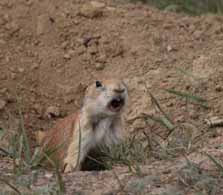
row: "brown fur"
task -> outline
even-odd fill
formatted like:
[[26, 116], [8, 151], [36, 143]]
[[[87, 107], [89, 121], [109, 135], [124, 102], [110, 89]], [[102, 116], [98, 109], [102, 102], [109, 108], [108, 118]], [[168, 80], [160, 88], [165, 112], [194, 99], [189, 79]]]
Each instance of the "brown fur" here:
[[[114, 80], [102, 80], [103, 86], [104, 87], [98, 88], [93, 84], [87, 88], [85, 98], [84, 104], [81, 110], [75, 114], [70, 115], [62, 120], [59, 120], [53, 128], [46, 132], [44, 136], [41, 133], [39, 136], [40, 140], [40, 144], [42, 148], [45, 152], [51, 150], [55, 151], [50, 155], [51, 159], [59, 163], [60, 167], [66, 172], [72, 171], [75, 168], [80, 170], [81, 163], [86, 156], [89, 150], [94, 147], [98, 144], [103, 143], [107, 145], [111, 145], [112, 143], [116, 143], [120, 136], [121, 124], [121, 110], [116, 112], [110, 110], [108, 106], [109, 103], [113, 98], [121, 96], [127, 101], [127, 89], [122, 81], [113, 79]], [[82, 144], [80, 149], [79, 145], [79, 138], [81, 135], [81, 144]]]
[[74, 126], [77, 120], [78, 120], [78, 116], [75, 112], [74, 114], [70, 115], [63, 119], [58, 121], [54, 127], [45, 132], [41, 133], [37, 136], [37, 140], [44, 150], [46, 152], [50, 150], [53, 150], [52, 155], [51, 153], [50, 157], [53, 161], [58, 162], [60, 167], [64, 165], [61, 163], [66, 156], [67, 151], [69, 146], [69, 144], [71, 141], [72, 136], [74, 132]]

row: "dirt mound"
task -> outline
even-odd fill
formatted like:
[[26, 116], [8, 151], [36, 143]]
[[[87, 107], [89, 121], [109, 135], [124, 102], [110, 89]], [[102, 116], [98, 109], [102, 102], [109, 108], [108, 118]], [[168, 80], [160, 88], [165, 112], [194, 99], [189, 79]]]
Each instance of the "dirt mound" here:
[[[116, 77], [123, 78], [129, 87], [130, 99], [129, 109], [126, 113], [126, 128], [129, 133], [140, 128], [147, 130], [149, 126], [141, 119], [133, 121], [131, 119], [138, 116], [142, 113], [150, 113], [154, 111], [150, 98], [146, 90], [150, 91], [160, 103], [174, 122], [184, 121], [191, 122], [197, 126], [199, 130], [204, 128], [204, 118], [223, 115], [223, 105], [221, 96], [223, 95], [222, 80], [223, 68], [222, 64], [223, 58], [223, 18], [218, 16], [211, 16], [191, 17], [186, 15], [160, 11], [145, 5], [138, 4], [120, 3], [113, 1], [53, 0], [39, 1], [29, 0], [1, 0], [0, 7], [0, 127], [13, 132], [18, 125], [19, 116], [18, 107], [22, 110], [26, 127], [31, 135], [33, 131], [50, 127], [54, 123], [55, 118], [48, 118], [46, 112], [50, 106], [56, 113], [56, 118], [61, 117], [73, 112], [80, 107], [82, 96], [87, 85], [97, 79], [108, 77]], [[160, 89], [171, 89], [182, 91], [188, 91], [207, 99], [210, 109], [206, 110], [193, 105], [189, 106], [172, 95]], [[182, 70], [189, 71], [192, 75], [182, 74]]]

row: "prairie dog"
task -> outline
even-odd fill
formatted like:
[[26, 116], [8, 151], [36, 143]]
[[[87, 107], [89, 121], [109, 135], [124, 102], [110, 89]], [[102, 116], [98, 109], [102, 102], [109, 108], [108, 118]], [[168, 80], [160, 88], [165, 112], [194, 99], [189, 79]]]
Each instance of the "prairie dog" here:
[[86, 91], [82, 107], [78, 112], [67, 117], [58, 122], [53, 128], [49, 130], [41, 137], [40, 144], [44, 151], [55, 150], [50, 157], [54, 160], [57, 161], [64, 172], [68, 172], [81, 169], [81, 164], [87, 155], [90, 149], [92, 149], [101, 144], [108, 146], [108, 147], [118, 143], [121, 138], [122, 123], [122, 119], [121, 117], [123, 109], [126, 105], [128, 97], [128, 93], [127, 88], [123, 81], [115, 79], [98, 81], [88, 87]]

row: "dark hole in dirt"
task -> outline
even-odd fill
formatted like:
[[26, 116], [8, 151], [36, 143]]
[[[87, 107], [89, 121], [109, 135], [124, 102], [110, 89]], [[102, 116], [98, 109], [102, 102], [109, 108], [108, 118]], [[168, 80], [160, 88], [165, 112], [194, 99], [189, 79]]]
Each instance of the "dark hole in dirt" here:
[[84, 171], [101, 171], [106, 170], [109, 168], [106, 165], [105, 158], [106, 160], [106, 154], [103, 152], [97, 147], [98, 148], [95, 148], [89, 151], [89, 152], [87, 156], [81, 166], [81, 170]]

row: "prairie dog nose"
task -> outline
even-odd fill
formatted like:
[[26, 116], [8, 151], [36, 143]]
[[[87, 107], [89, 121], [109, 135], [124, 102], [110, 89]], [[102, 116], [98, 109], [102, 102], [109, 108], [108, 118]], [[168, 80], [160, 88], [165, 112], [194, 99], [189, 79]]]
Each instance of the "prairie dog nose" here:
[[124, 93], [125, 92], [125, 88], [121, 88], [117, 89], [118, 88], [114, 89], [114, 92], [117, 93]]

